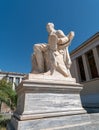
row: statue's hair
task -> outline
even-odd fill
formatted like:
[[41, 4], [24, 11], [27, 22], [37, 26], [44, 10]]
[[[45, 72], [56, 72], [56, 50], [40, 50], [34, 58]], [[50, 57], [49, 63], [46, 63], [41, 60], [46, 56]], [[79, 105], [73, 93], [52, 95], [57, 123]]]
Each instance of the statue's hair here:
[[49, 23], [48, 22], [47, 27], [50, 26], [52, 26], [54, 29], [54, 24], [53, 23]]

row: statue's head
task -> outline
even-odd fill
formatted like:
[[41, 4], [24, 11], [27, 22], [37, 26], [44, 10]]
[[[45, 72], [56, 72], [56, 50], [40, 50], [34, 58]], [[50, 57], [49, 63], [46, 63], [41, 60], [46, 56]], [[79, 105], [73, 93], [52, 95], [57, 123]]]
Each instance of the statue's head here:
[[54, 32], [54, 24], [52, 23], [48, 23], [46, 27], [48, 32], [51, 33], [53, 30]]

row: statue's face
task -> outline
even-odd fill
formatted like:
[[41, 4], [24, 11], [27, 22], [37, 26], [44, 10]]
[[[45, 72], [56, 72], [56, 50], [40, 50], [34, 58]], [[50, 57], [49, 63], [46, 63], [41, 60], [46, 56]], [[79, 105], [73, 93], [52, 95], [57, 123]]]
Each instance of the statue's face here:
[[50, 26], [47, 26], [47, 31], [50, 33], [52, 29]]
[[48, 23], [47, 26], [47, 30], [50, 34], [54, 29], [54, 24], [52, 23]]

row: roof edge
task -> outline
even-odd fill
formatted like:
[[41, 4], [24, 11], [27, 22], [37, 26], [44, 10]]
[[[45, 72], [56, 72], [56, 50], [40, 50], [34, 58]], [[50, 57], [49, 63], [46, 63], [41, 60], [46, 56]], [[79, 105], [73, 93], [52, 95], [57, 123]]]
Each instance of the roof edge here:
[[85, 41], [77, 47], [72, 51], [70, 52], [70, 56], [71, 55], [77, 51], [78, 50], [82, 48], [91, 41], [95, 39], [95, 38], [99, 36], [99, 32], [96, 33]]

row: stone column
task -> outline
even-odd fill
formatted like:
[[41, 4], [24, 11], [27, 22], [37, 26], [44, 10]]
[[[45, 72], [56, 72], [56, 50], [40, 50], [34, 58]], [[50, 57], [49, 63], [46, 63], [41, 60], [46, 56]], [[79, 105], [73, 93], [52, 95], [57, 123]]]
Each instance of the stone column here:
[[88, 70], [88, 65], [86, 59], [85, 54], [83, 54], [82, 57], [84, 67], [86, 79], [88, 82], [90, 80], [90, 76]]
[[7, 75], [6, 74], [7, 78], [7, 82], [9, 82], [9, 76]]
[[15, 77], [13, 77], [13, 90], [15, 90]]
[[95, 61], [97, 70], [98, 72], [98, 76], [99, 74], [99, 60], [98, 53], [96, 47], [92, 49]]
[[73, 59], [74, 69], [77, 82], [79, 82], [79, 76], [78, 72], [76, 58], [74, 61]]
[[21, 84], [22, 79], [20, 76], [19, 84], [20, 82]]

